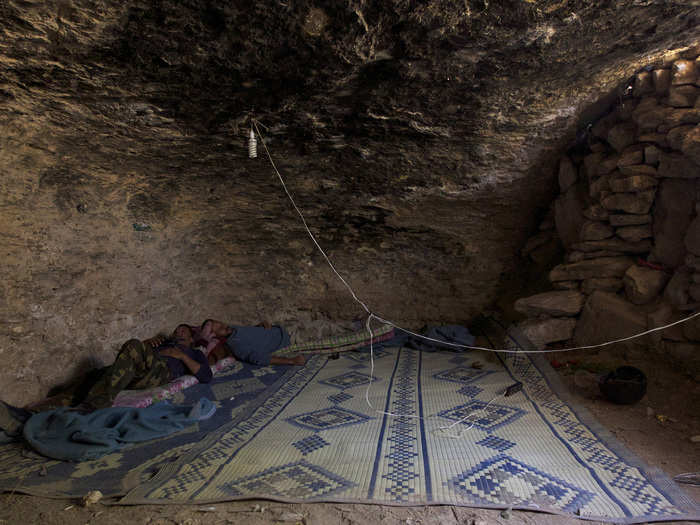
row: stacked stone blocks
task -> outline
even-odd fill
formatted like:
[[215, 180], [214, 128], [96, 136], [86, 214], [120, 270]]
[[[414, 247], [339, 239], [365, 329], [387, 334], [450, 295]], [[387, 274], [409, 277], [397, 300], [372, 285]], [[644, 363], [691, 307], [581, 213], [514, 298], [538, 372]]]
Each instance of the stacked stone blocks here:
[[[528, 318], [519, 325], [538, 346], [564, 341], [574, 345], [588, 345], [625, 337], [681, 319], [700, 309], [700, 117], [700, 58], [695, 54], [668, 64], [638, 73], [610, 112], [588, 127], [585, 152], [579, 147], [561, 158], [558, 175], [560, 194], [553, 204], [552, 216], [556, 232], [566, 251], [565, 262], [550, 270], [549, 279], [554, 290], [517, 300], [514, 307]], [[659, 351], [700, 380], [700, 317], [680, 325], [623, 344], [624, 350]], [[549, 222], [528, 243], [522, 253], [529, 256], [549, 227]]]

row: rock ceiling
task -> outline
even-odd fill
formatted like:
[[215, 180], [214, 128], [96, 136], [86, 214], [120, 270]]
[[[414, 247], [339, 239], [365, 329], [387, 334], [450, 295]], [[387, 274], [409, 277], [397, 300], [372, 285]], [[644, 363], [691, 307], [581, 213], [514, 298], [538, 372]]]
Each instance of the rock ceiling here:
[[10, 400], [32, 398], [77, 368], [83, 359], [109, 361], [120, 341], [212, 315], [243, 322], [263, 317], [310, 326], [361, 314], [315, 251], [265, 158], [247, 159], [246, 139], [251, 115], [260, 121], [267, 144], [319, 240], [360, 295], [382, 316], [413, 325], [430, 320], [466, 321], [490, 304], [515, 266], [517, 252], [549, 206], [555, 190], [557, 153], [576, 141], [576, 132], [603, 112], [637, 69], [673, 59], [700, 40], [699, 8], [694, 1], [410, 1], [313, 3], [306, 1], [231, 2], [195, 0], [55, 1], [7, 0], [0, 5], [0, 217], [4, 236], [0, 352], [12, 365], [0, 373], [1, 395]]

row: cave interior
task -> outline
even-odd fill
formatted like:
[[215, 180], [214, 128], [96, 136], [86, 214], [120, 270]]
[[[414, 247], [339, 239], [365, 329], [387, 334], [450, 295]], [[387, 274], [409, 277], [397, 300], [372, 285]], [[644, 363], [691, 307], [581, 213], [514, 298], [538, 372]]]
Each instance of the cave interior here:
[[[218, 0], [8, 0], [0, 4], [0, 217], [3, 241], [0, 399], [20, 405], [39, 400], [54, 385], [114, 358], [121, 343], [213, 317], [241, 324], [270, 320], [311, 339], [340, 333], [366, 313], [314, 245], [275, 172], [277, 168], [318, 242], [343, 278], [373, 313], [414, 331], [430, 324], [470, 325], [484, 313], [521, 327], [535, 342], [553, 350], [617, 339], [690, 316], [700, 301], [700, 230], [696, 182], [700, 179], [700, 15], [694, 2], [578, 0], [452, 0], [324, 3], [305, 0], [229, 2]], [[661, 361], [691, 381], [696, 402], [700, 377], [700, 324], [691, 321], [643, 339], [595, 350], [599, 359]], [[257, 157], [248, 155], [253, 128], [257, 139]]]

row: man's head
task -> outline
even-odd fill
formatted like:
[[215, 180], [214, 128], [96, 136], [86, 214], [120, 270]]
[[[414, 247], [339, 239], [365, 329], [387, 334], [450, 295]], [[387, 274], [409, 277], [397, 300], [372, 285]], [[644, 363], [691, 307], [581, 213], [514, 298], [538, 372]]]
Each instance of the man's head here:
[[179, 343], [187, 346], [191, 346], [193, 342], [193, 335], [192, 330], [189, 325], [185, 324], [179, 324], [175, 329], [173, 333], [173, 338]]
[[208, 340], [212, 337], [224, 338], [228, 337], [231, 333], [231, 328], [223, 322], [212, 319], [208, 319], [203, 322], [201, 329], [202, 337]]

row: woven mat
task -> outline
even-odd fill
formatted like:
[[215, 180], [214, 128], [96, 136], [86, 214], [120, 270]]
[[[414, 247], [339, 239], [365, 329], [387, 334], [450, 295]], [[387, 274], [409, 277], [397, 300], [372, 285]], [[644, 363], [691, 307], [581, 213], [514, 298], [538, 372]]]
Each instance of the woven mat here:
[[[121, 503], [204, 503], [261, 497], [286, 502], [313, 502], [328, 501], [406, 505], [442, 504], [535, 510], [622, 523], [700, 518], [700, 511], [661, 471], [648, 469], [570, 401], [545, 360], [512, 353], [486, 360], [482, 354], [442, 352], [424, 353], [404, 348], [376, 351], [373, 372], [367, 354], [348, 352], [335, 361], [317, 355], [273, 391], [247, 407], [246, 412], [127, 494]], [[507, 398], [500, 395], [506, 386], [522, 380], [523, 390]], [[371, 376], [372, 382], [367, 397], [374, 408], [369, 407], [365, 398]], [[485, 365], [480, 369], [471, 367], [477, 359]], [[376, 409], [405, 416], [397, 417], [379, 413]]]

